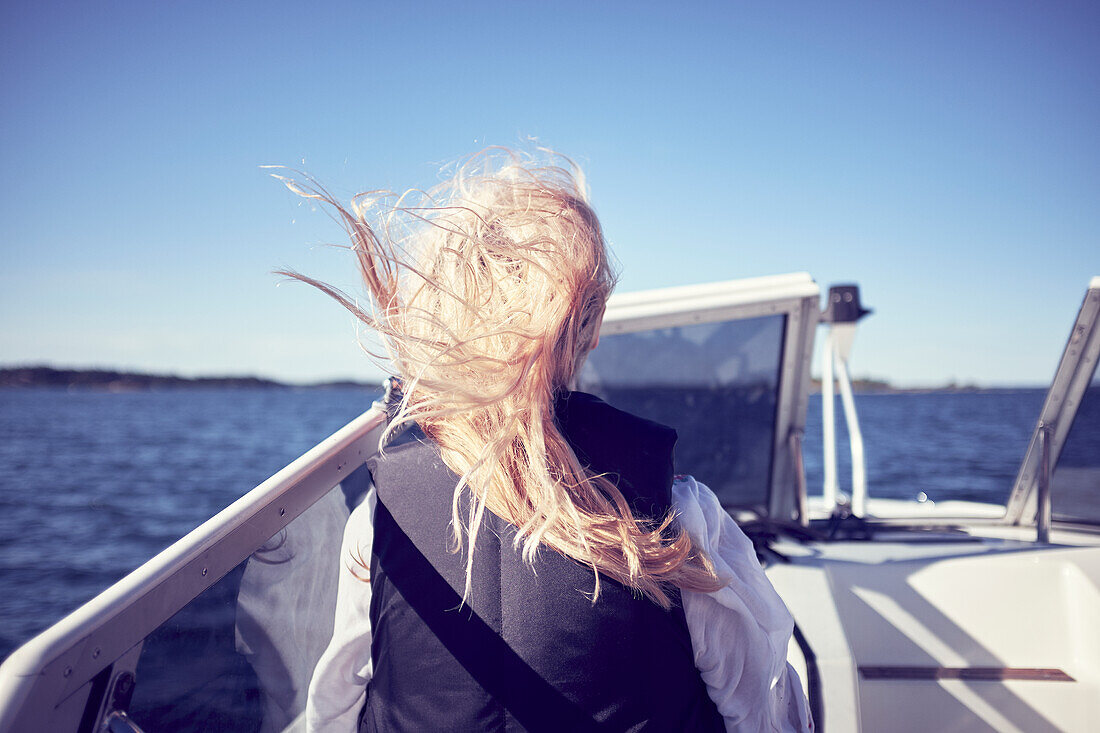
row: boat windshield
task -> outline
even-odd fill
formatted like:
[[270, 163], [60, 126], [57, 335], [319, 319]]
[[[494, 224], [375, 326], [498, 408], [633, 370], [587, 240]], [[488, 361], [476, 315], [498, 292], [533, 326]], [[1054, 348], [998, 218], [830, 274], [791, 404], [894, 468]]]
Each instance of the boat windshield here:
[[726, 507], [767, 507], [773, 456], [786, 315], [780, 314], [654, 329], [601, 337], [600, 345], [590, 355], [581, 376], [581, 388], [596, 393], [612, 405], [675, 428], [680, 436], [675, 450], [675, 471], [691, 474], [714, 490]]
[[353, 561], [340, 556], [343, 529], [350, 512], [369, 487], [369, 473], [361, 468], [329, 491], [233, 570], [167, 620], [144, 640], [137, 664], [130, 716], [143, 730], [227, 730], [263, 733], [300, 729], [310, 677], [332, 634], [339, 563]]
[[1100, 373], [1094, 369], [1094, 373], [1082, 399], [1053, 473], [1051, 500], [1053, 518], [1061, 521], [1095, 523], [1100, 525], [1100, 420]]
[[1100, 383], [1097, 378], [1097, 365], [1100, 360], [1100, 277], [1094, 277], [1091, 281], [1060, 360], [1007, 505], [1005, 518], [1011, 523], [1029, 523], [1045, 513], [1038, 506], [1041, 478], [1047, 469], [1043, 465], [1043, 440], [1048, 441], [1053, 464], [1050, 468], [1049, 516], [1058, 521], [1100, 524], [1100, 410]]

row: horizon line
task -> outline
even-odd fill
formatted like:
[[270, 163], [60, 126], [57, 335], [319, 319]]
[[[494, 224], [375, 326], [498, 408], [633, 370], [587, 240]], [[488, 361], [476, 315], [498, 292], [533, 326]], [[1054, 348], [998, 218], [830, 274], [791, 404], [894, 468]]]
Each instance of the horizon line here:
[[[100, 366], [60, 366], [47, 362], [0, 364], [0, 373], [28, 370], [48, 370], [56, 372], [75, 374], [115, 374], [121, 377], [132, 377], [194, 381], [211, 380], [253, 380], [294, 387], [305, 387], [343, 383], [381, 388], [388, 375], [369, 377], [338, 376], [301, 379], [288, 379], [255, 373], [219, 373], [215, 372], [187, 374], [169, 370], [162, 372], [131, 368]], [[880, 385], [887, 390], [910, 391], [1045, 389], [1050, 387], [1049, 383], [1002, 383], [992, 384], [971, 380], [948, 379], [937, 383], [895, 383], [887, 378], [868, 375], [858, 375], [851, 378], [853, 387], [859, 384], [867, 386]], [[820, 389], [821, 374], [811, 374], [810, 392], [814, 393]]]

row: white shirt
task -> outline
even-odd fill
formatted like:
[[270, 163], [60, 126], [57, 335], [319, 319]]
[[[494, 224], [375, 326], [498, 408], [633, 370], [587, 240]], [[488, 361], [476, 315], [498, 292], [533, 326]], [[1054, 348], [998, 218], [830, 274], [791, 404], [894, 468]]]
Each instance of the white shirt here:
[[[681, 592], [696, 666], [729, 731], [813, 731], [813, 726], [799, 678], [785, 659], [794, 621], [761, 569], [752, 545], [709, 488], [690, 477], [677, 477], [672, 488], [673, 502], [680, 524], [711, 560], [720, 579], [728, 581], [725, 587], [713, 593]], [[344, 534], [333, 638], [316, 666], [309, 688], [306, 710], [307, 731], [354, 733], [371, 673], [370, 585], [352, 558], [369, 561], [376, 499], [372, 488], [364, 502], [351, 513]]]

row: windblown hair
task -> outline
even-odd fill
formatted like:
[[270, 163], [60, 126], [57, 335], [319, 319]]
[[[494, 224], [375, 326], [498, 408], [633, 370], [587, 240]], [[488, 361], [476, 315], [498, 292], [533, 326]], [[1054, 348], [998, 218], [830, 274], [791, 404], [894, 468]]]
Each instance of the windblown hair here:
[[599, 222], [588, 202], [582, 172], [569, 160], [549, 152], [545, 161], [509, 150], [488, 149], [457, 165], [453, 177], [430, 191], [370, 192], [353, 197], [349, 211], [313, 179], [296, 180], [279, 176], [293, 192], [326, 204], [349, 233], [371, 303], [364, 308], [338, 289], [295, 272], [282, 273], [314, 285], [339, 301], [380, 336], [402, 381], [403, 399], [390, 429], [413, 420], [437, 443], [446, 464], [459, 477], [452, 503], [455, 552], [465, 547], [467, 557], [466, 596], [471, 589], [473, 546], [486, 509], [518, 527], [515, 543], [529, 563], [542, 544], [593, 568], [596, 600], [602, 573], [669, 607], [669, 587], [709, 591], [720, 587], [710, 564], [672, 517], [638, 518], [613, 482], [581, 465], [553, 416], [555, 396], [570, 385], [597, 337], [605, 305], [616, 281]]

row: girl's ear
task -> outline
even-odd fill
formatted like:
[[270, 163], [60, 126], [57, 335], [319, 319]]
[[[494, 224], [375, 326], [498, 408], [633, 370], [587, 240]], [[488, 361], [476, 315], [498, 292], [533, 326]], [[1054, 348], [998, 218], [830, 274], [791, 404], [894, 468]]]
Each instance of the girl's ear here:
[[606, 306], [600, 313], [597, 325], [594, 331], [593, 339], [589, 350], [594, 350], [598, 346], [600, 338], [600, 332], [602, 328], [602, 324], [606, 310]]

